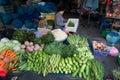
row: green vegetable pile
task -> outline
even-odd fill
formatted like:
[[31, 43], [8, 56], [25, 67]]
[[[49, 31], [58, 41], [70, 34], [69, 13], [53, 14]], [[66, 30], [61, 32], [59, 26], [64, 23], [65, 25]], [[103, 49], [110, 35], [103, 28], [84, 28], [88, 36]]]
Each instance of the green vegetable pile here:
[[41, 37], [41, 42], [46, 45], [51, 43], [55, 41], [55, 37], [53, 36], [52, 32], [49, 31], [49, 32]]
[[35, 34], [32, 32], [27, 31], [18, 29], [19, 30], [16, 30], [13, 34], [12, 38], [13, 40], [17, 40], [22, 43], [25, 41], [33, 41], [35, 37]]
[[[104, 76], [104, 71], [103, 67], [98, 61], [94, 60], [94, 57], [91, 52], [89, 48], [88, 47], [87, 43], [87, 39], [83, 37], [81, 37], [77, 35], [69, 35], [67, 39], [69, 43], [69, 45], [64, 44], [61, 42], [56, 42], [50, 43], [46, 45], [43, 51], [37, 51], [29, 52], [26, 57], [27, 57], [26, 63], [23, 65], [19, 66], [19, 67], [21, 71], [23, 67], [23, 70], [31, 70], [43, 75], [44, 76], [45, 76], [50, 73], [58, 73], [71, 74], [72, 77], [79, 76], [80, 78], [84, 78], [86, 80], [102, 80]], [[27, 63], [27, 67], [26, 65]]]
[[68, 23], [69, 28], [70, 27], [74, 27], [76, 25], [70, 20]]
[[[102, 64], [95, 60], [88, 46], [88, 42], [87, 38], [83, 37], [81, 37], [78, 35], [69, 35], [67, 39], [67, 42], [70, 44], [65, 44], [62, 42], [55, 42], [54, 40], [54, 36], [49, 32], [45, 35], [43, 35], [40, 39], [36, 38], [30, 33], [25, 32], [21, 30], [16, 30], [18, 31], [14, 33], [13, 38], [14, 40], [10, 40], [6, 38], [1, 39], [0, 44], [0, 52], [7, 49], [11, 49], [15, 51], [17, 53], [18, 63], [12, 66], [19, 68], [18, 71], [24, 71], [28, 70], [37, 72], [39, 74], [43, 74], [41, 75], [45, 76], [50, 73], [56, 73], [71, 74], [72, 77], [78, 76], [86, 80], [103, 80], [104, 74], [104, 70]], [[22, 48], [28, 47], [28, 45], [27, 41], [26, 41], [26, 45], [22, 45], [18, 42], [20, 41], [22, 42], [26, 40], [34, 40], [33, 41], [32, 43], [29, 43], [29, 47], [34, 47], [33, 44], [42, 44], [44, 43], [45, 45], [43, 50], [39, 50], [39, 49], [31, 51], [32, 52], [26, 52], [19, 47], [22, 46]], [[118, 77], [118, 72], [114, 71], [112, 73]], [[28, 35], [30, 36], [25, 36]], [[24, 32], [24, 36], [23, 34]], [[28, 37], [30, 38], [27, 38]]]
[[52, 42], [54, 43], [50, 43], [49, 45], [46, 45], [45, 49], [44, 47], [44, 52], [47, 54], [51, 55], [52, 54], [60, 54], [61, 56], [62, 52], [63, 48], [64, 50], [65, 44], [57, 42]]
[[54, 24], [54, 20], [47, 20], [47, 24], [50, 26], [53, 26]]

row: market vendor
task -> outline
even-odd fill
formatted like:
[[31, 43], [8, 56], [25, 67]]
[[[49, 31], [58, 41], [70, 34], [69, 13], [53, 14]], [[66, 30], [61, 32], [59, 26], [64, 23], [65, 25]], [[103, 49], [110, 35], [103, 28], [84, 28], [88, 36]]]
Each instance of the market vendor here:
[[63, 16], [65, 9], [64, 7], [59, 7], [58, 11], [55, 16], [55, 29], [60, 29], [66, 32], [66, 33], [70, 33], [69, 32], [66, 26], [65, 26], [67, 21], [66, 18], [65, 20]]

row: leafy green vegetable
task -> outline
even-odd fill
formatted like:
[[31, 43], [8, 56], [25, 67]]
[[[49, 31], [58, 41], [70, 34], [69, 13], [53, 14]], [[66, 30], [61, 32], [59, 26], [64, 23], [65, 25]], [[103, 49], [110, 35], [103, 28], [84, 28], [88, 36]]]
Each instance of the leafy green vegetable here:
[[45, 49], [44, 47], [44, 52], [48, 54], [62, 54], [62, 51], [65, 46], [65, 44], [57, 42], [54, 42], [48, 45], [46, 45]]
[[62, 51], [62, 55], [61, 56], [65, 58], [67, 57], [71, 57], [75, 54], [78, 53], [78, 52], [75, 45], [68, 45], [64, 47]]
[[17, 40], [22, 43], [23, 43], [26, 38], [25, 34], [26, 36], [25, 31], [21, 30], [16, 30], [13, 34], [12, 38], [13, 40]]
[[41, 45], [41, 39], [39, 38], [34, 38], [33, 41], [34, 44], [38, 44]]
[[13, 34], [12, 38], [13, 40], [17, 40], [22, 43], [25, 41], [33, 41], [34, 37], [35, 39], [35, 34], [32, 32], [27, 31], [23, 30], [18, 30], [20, 29], [16, 30]]
[[25, 32], [26, 34], [26, 40], [28, 41], [32, 41], [32, 43], [35, 38], [35, 34], [32, 32], [27, 31]]
[[69, 28], [70, 27], [74, 27], [75, 24], [70, 20], [68, 23]]
[[47, 24], [51, 26], [55, 25], [54, 24], [54, 20], [47, 20]]
[[49, 31], [49, 32], [41, 37], [41, 39], [42, 43], [46, 45], [47, 44], [51, 43], [55, 41], [55, 38], [53, 34]]

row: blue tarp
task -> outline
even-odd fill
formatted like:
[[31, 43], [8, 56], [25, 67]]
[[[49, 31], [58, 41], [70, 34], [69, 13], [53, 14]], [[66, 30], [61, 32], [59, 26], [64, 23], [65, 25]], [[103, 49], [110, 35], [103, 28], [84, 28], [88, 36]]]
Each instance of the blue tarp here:
[[14, 19], [12, 22], [12, 24], [14, 27], [20, 29], [18, 28], [22, 28], [23, 24], [23, 22], [19, 19]]
[[12, 19], [12, 15], [10, 14], [1, 14], [2, 20], [5, 25], [11, 24], [10, 23]]
[[29, 29], [32, 29], [33, 27], [33, 22], [30, 20], [25, 20], [25, 27]]

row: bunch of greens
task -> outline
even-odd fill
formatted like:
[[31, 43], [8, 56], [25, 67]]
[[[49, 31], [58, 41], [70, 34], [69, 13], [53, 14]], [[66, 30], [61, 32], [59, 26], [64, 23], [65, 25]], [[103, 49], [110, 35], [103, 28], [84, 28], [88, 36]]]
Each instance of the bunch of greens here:
[[25, 31], [26, 35], [26, 40], [28, 41], [32, 41], [32, 43], [35, 38], [36, 38], [34, 33], [33, 32]]
[[13, 40], [17, 40], [22, 43], [25, 41], [26, 37], [25, 31], [21, 30], [16, 30], [13, 34], [12, 38]]
[[35, 34], [32, 32], [27, 31], [18, 29], [19, 30], [17, 30], [13, 33], [12, 38], [13, 40], [17, 40], [22, 43], [24, 43], [24, 41], [33, 41], [35, 37]]
[[62, 55], [60, 55], [64, 58], [68, 57], [72, 57], [74, 54], [78, 53], [78, 52], [75, 45], [68, 45], [64, 47], [62, 51]]
[[47, 54], [51, 54], [49, 55], [54, 54], [60, 54], [61, 56], [63, 48], [66, 46], [65, 44], [57, 42], [54, 42], [48, 45], [46, 45], [45, 49], [44, 47], [44, 52]]
[[33, 41], [34, 44], [38, 44], [41, 45], [42, 43], [41, 44], [41, 39], [39, 38], [34, 38]]
[[68, 23], [69, 28], [70, 27], [74, 27], [75, 24], [70, 20]]
[[51, 43], [55, 41], [55, 38], [53, 34], [49, 31], [49, 32], [41, 37], [41, 42], [46, 45]]

